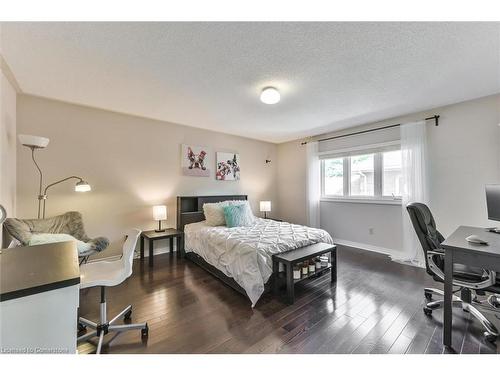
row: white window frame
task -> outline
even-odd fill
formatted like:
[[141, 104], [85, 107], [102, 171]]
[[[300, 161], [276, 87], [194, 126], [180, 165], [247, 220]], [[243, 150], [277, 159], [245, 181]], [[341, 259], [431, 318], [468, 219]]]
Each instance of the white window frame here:
[[[399, 141], [382, 143], [337, 150], [334, 152], [329, 151], [319, 153], [321, 168], [321, 201], [345, 202], [352, 203], [367, 203], [378, 204], [401, 205], [401, 197], [383, 196], [383, 153], [389, 151], [397, 150], [401, 146]], [[374, 154], [374, 196], [350, 196], [350, 184], [351, 180], [350, 161], [351, 156], [364, 155], [367, 154]], [[324, 159], [334, 159], [336, 158], [343, 158], [343, 196], [326, 195], [324, 190], [325, 186], [325, 176]]]

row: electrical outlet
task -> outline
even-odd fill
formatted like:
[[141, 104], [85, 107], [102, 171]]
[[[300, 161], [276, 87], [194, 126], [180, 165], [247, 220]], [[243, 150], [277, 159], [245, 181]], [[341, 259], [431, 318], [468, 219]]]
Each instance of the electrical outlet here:
[[373, 235], [374, 233], [374, 228], [369, 228], [368, 232], [369, 232], [370, 235]]

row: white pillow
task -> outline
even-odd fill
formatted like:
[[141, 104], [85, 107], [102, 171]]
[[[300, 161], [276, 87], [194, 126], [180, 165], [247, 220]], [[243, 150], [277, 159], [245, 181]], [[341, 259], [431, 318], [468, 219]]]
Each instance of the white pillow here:
[[204, 203], [203, 208], [207, 226], [225, 226], [226, 224], [223, 207], [230, 205], [246, 205], [250, 214], [252, 218], [252, 223], [255, 219], [255, 216], [254, 216], [250, 206], [249, 201], [245, 200], [235, 200], [231, 201], [227, 201], [215, 203]]
[[203, 208], [207, 226], [222, 226], [226, 225], [223, 207], [229, 205], [229, 201], [213, 203], [204, 203]]

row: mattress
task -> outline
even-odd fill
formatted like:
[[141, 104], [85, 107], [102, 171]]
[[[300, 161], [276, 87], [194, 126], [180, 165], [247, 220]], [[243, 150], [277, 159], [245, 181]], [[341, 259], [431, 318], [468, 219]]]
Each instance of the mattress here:
[[252, 226], [230, 228], [223, 226], [209, 227], [205, 221], [186, 225], [184, 230], [185, 238], [185, 252], [195, 252], [207, 262], [221, 271], [226, 275], [233, 278], [247, 293], [253, 308], [264, 291], [264, 286], [272, 274], [272, 255], [316, 243], [321, 242], [333, 244], [331, 236], [324, 230], [300, 225], [266, 219], [257, 218]]

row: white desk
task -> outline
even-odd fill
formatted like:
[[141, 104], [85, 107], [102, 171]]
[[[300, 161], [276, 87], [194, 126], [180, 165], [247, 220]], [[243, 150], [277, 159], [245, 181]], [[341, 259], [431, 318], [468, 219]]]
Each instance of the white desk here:
[[77, 250], [74, 241], [62, 243], [4, 249], [0, 255], [0, 353], [76, 353], [77, 327], [77, 311], [79, 303], [79, 287], [80, 279]]
[[[500, 234], [488, 232], [483, 228], [464, 226], [460, 226], [457, 230], [448, 237], [441, 245], [445, 250], [444, 309], [443, 316], [443, 345], [453, 350], [452, 345], [452, 306], [453, 286], [452, 281], [453, 271], [453, 267], [455, 263], [466, 265], [472, 267], [477, 267], [494, 271], [500, 272]], [[481, 238], [486, 240], [489, 244], [485, 245], [470, 243], [465, 239], [470, 235], [477, 235]]]

